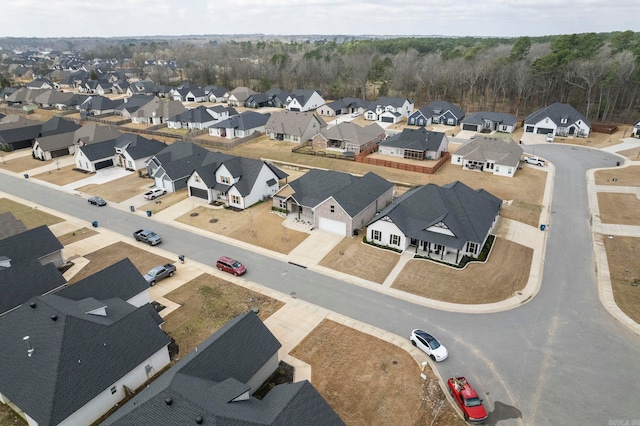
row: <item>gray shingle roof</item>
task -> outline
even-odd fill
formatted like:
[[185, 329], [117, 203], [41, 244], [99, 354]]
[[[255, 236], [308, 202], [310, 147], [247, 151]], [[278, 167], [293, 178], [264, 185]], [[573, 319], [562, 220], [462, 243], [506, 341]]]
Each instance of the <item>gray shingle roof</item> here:
[[170, 179], [176, 180], [190, 176], [196, 170], [202, 167], [219, 161], [221, 153], [215, 153], [190, 142], [180, 141], [176, 141], [165, 148], [154, 156], [152, 160], [161, 166]]
[[122, 133], [109, 126], [99, 125], [96, 123], [87, 123], [77, 130], [76, 131], [74, 137], [76, 142], [80, 141], [87, 144], [117, 139]]
[[[457, 181], [440, 187], [434, 184], [429, 184], [410, 191], [395, 200], [372, 220], [369, 224], [388, 216], [393, 222], [407, 237], [438, 244], [461, 250], [468, 241], [482, 243], [485, 239], [501, 206], [501, 200], [484, 190], [475, 190]], [[440, 222], [444, 223], [454, 236], [426, 230]]]
[[[564, 127], [579, 120], [585, 123], [591, 128], [591, 122], [573, 107], [569, 104], [557, 102], [540, 109], [534, 112], [525, 118], [525, 124], [534, 124], [548, 117], [551, 120], [559, 127]], [[565, 123], [560, 123], [564, 117], [568, 121]]]
[[368, 108], [370, 103], [360, 98], [348, 97], [331, 102], [327, 103], [326, 106], [336, 111], [345, 108]]
[[392, 183], [371, 172], [361, 177], [357, 177], [349, 174], [335, 171], [328, 171], [313, 169], [288, 184], [294, 192], [291, 196], [300, 206], [315, 207], [332, 196], [352, 218], [393, 187]]
[[320, 133], [326, 138], [332, 140], [347, 141], [352, 144], [357, 145], [363, 145], [385, 134], [385, 130], [376, 123], [365, 126], [360, 126], [350, 122], [342, 122], [332, 127], [323, 128]]
[[319, 133], [322, 128], [326, 127], [326, 122], [312, 113], [297, 112], [291, 111], [274, 112], [266, 123], [266, 130], [269, 132], [294, 135], [295, 136], [302, 136], [304, 132], [310, 124], [311, 121], [316, 120], [319, 124], [317, 130]]
[[247, 111], [237, 115], [231, 116], [230, 118], [221, 121], [212, 125], [211, 128], [232, 128], [240, 130], [246, 130], [253, 129], [258, 127], [265, 126], [271, 115], [270, 113], [263, 114], [252, 111]]
[[481, 161], [483, 162], [488, 160], [492, 161], [497, 165], [501, 165], [515, 167], [519, 165], [520, 158], [524, 150], [519, 145], [512, 140], [506, 142], [500, 139], [483, 137], [479, 137], [463, 144], [455, 151], [455, 155], [459, 155], [466, 160]]
[[417, 129], [403, 129], [403, 131], [380, 142], [380, 146], [385, 146], [408, 149], [416, 151], [420, 151], [424, 152], [429, 151], [437, 151], [440, 146], [445, 135], [444, 133], [440, 132], [429, 131], [423, 128]]
[[54, 117], [42, 124], [40, 136], [49, 136], [63, 133], [74, 132], [82, 126], [70, 120], [64, 119], [60, 117]]
[[432, 102], [418, 109], [427, 117], [432, 117], [435, 115], [440, 115], [448, 110], [452, 112], [455, 117], [459, 119], [465, 115], [463, 110], [457, 106], [447, 101], [437, 100]]
[[[202, 416], [203, 424], [232, 425], [342, 425], [342, 421], [322, 398], [309, 382], [279, 385], [273, 388], [262, 401], [254, 398], [232, 402], [231, 400], [249, 389], [246, 383], [277, 351], [281, 345], [254, 313], [250, 312], [233, 319], [184, 358], [105, 421], [104, 425], [178, 425], [194, 423], [197, 416]], [[166, 404], [169, 397], [172, 404]]]
[[[137, 308], [119, 299], [113, 299], [100, 302], [94, 299], [74, 301], [55, 295], [47, 295], [34, 298], [3, 317], [0, 323], [0, 333], [3, 337], [3, 343], [0, 347], [0, 357], [3, 361], [0, 365], [0, 392], [5, 395], [39, 424], [58, 424], [86, 404], [152, 355], [168, 345], [169, 339], [158, 326], [156, 320], [157, 314], [150, 305]], [[106, 316], [86, 314], [88, 308], [106, 306]], [[32, 356], [28, 356], [23, 336], [29, 336], [29, 343], [34, 350]]]
[[26, 141], [32, 141], [39, 136], [42, 125], [41, 123], [33, 124], [27, 124], [20, 121], [18, 122], [0, 123], [0, 142], [11, 144]]
[[486, 120], [496, 123], [498, 123], [509, 126], [514, 126], [517, 122], [517, 117], [513, 115], [505, 113], [497, 112], [481, 111], [469, 115], [464, 118], [461, 122], [461, 124], [470, 124], [483, 125]]
[[56, 134], [37, 138], [36, 141], [41, 149], [46, 152], [53, 151], [69, 147], [73, 145], [75, 141], [74, 132], [68, 132], [66, 133]]
[[24, 303], [33, 297], [42, 295], [50, 292], [66, 284], [66, 280], [56, 266], [50, 263], [43, 266], [37, 259], [31, 259], [5, 269], [0, 269], [0, 300], [0, 315]]
[[117, 138], [114, 147], [125, 149], [128, 154], [135, 160], [151, 157], [153, 155], [159, 152], [167, 146], [165, 143], [155, 139], [149, 139], [137, 134], [124, 133]]
[[198, 106], [198, 107], [183, 112], [168, 119], [168, 121], [178, 122], [193, 123], [203, 123], [216, 120], [207, 110], [207, 107], [203, 106]]
[[78, 150], [81, 150], [87, 158], [91, 161], [95, 161], [116, 156], [115, 155], [115, 147], [116, 139], [93, 143], [83, 146], [79, 147]]
[[4, 212], [0, 214], [0, 240], [7, 237], [18, 234], [27, 230], [27, 228], [22, 221], [16, 219], [14, 215], [10, 212]]
[[0, 256], [4, 255], [10, 258], [13, 265], [33, 259], [38, 259], [63, 249], [62, 245], [59, 241], [46, 225], [42, 225], [33, 229], [0, 240]]

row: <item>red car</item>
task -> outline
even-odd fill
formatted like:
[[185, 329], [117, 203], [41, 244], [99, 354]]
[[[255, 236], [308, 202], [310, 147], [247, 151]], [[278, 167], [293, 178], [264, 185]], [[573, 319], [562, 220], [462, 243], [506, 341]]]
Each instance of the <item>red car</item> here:
[[459, 376], [447, 379], [447, 385], [451, 394], [463, 412], [465, 420], [472, 423], [484, 423], [487, 419], [488, 416], [486, 411], [482, 404], [482, 399], [480, 399], [476, 391], [473, 389], [464, 376]]
[[227, 272], [237, 276], [243, 275], [246, 271], [246, 267], [238, 261], [225, 256], [221, 256], [216, 262], [216, 266], [219, 270]]

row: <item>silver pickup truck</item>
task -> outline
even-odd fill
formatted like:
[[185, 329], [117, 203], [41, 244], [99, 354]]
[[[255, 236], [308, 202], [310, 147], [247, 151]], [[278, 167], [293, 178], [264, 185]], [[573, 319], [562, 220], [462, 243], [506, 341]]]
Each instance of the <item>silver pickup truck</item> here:
[[152, 286], [157, 282], [165, 278], [173, 276], [176, 271], [176, 266], [172, 264], [166, 264], [164, 265], [160, 265], [153, 268], [146, 274], [144, 276], [145, 280]]
[[154, 246], [162, 242], [162, 240], [160, 236], [154, 232], [149, 230], [142, 230], [142, 229], [133, 233], [134, 238], [138, 241], [142, 241]]

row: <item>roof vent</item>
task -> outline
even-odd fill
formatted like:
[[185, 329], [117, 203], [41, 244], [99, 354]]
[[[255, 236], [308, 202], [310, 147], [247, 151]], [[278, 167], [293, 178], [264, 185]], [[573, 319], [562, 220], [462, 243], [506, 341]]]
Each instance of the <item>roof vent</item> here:
[[36, 305], [36, 303], [34, 302], [32, 302], [29, 304], [31, 308], [35, 309]]
[[34, 352], [34, 348], [31, 345], [29, 339], [31, 337], [27, 336], [24, 336], [23, 339], [26, 343], [28, 350], [27, 352], [29, 357], [31, 357], [32, 356]]
[[167, 397], [165, 400], [166, 405], [170, 405], [168, 406], [172, 405], [173, 402], [171, 397]]
[[202, 416], [198, 416], [200, 415], [196, 416], [196, 422], [197, 424], [201, 424], [203, 423], [203, 419]]
[[52, 316], [51, 314], [51, 318], [53, 321], [57, 321], [57, 316], [58, 315], [54, 314]]

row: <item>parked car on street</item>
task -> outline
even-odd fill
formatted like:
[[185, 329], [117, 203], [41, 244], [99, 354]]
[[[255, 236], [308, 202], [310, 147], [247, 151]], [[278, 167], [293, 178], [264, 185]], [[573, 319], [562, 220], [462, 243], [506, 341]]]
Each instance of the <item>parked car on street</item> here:
[[158, 197], [167, 193], [166, 189], [160, 188], [154, 188], [143, 194], [144, 198], [152, 200]]
[[142, 241], [150, 245], [154, 246], [162, 242], [162, 238], [154, 232], [149, 230], [145, 230], [141, 229], [133, 233], [134, 238], [138, 241]]
[[448, 351], [436, 338], [422, 330], [416, 329], [411, 332], [410, 339], [412, 344], [424, 352], [433, 360], [438, 362], [443, 361], [448, 357]]
[[447, 379], [447, 386], [451, 395], [459, 406], [463, 413], [465, 421], [472, 423], [483, 423], [487, 420], [488, 416], [487, 412], [482, 404], [483, 400], [479, 396], [464, 376], [458, 376]]
[[163, 279], [168, 277], [172, 277], [176, 271], [176, 266], [172, 264], [166, 264], [164, 265], [160, 265], [153, 268], [146, 274], [144, 276], [145, 280], [152, 286], [155, 285], [159, 281]]
[[246, 272], [246, 268], [243, 264], [236, 260], [230, 258], [226, 256], [222, 256], [217, 260], [216, 265], [217, 269], [230, 273], [234, 275], [239, 276]]
[[88, 198], [89, 205], [90, 204], [97, 206], [105, 206], [107, 203], [103, 198], [95, 196]]

